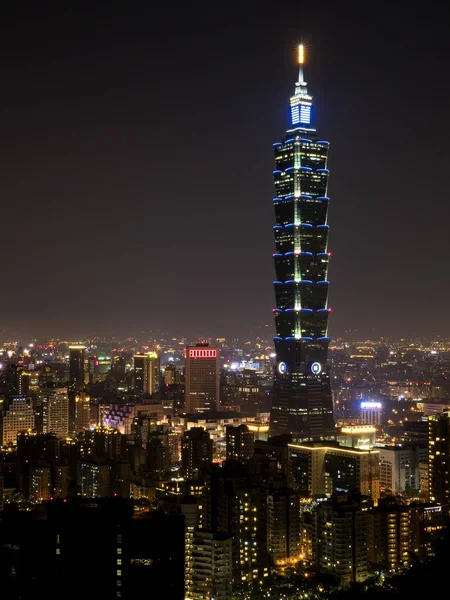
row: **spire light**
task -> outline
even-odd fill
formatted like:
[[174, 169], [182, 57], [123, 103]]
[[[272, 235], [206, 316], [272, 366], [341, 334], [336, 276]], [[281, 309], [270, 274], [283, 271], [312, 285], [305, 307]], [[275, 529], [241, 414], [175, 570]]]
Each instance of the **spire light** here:
[[304, 63], [304, 45], [302, 44], [300, 44], [298, 50], [298, 59], [299, 65], [303, 65]]

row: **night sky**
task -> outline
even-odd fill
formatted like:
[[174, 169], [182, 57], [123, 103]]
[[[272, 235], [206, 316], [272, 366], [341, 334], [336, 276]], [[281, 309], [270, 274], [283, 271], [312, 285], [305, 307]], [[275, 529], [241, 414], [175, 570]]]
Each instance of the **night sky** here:
[[10, 6], [0, 17], [1, 76], [0, 96], [2, 160], [1, 199], [2, 287], [0, 297], [2, 335], [40, 336], [135, 335], [154, 329], [187, 336], [245, 335], [271, 330], [274, 301], [272, 143], [281, 140], [288, 125], [289, 100], [296, 79], [295, 48], [300, 40], [307, 45], [305, 76], [314, 99], [315, 124], [322, 139], [330, 140], [330, 282], [330, 336], [449, 336], [450, 144], [450, 69], [449, 14], [433, 1], [405, 11], [387, 3], [293, 2], [254, 2], [186, 3], [177, 13], [175, 2], [152, 8], [153, 3], [92, 1], [69, 10], [58, 3], [30, 3], [36, 7]]

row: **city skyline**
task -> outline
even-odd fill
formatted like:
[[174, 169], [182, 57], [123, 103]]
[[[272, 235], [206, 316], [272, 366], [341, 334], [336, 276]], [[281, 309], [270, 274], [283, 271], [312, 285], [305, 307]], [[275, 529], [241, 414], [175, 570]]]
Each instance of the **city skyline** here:
[[[137, 4], [129, 9], [114, 2], [67, 10], [50, 4], [42, 12], [9, 7], [1, 26], [5, 65], [2, 106], [4, 116], [3, 141], [7, 153], [3, 186], [3, 287], [0, 328], [23, 337], [117, 335], [157, 328], [196, 337], [205, 333], [230, 337], [270, 326], [273, 301], [268, 279], [272, 276], [271, 145], [288, 123], [284, 100], [290, 92], [293, 48], [302, 36], [311, 54], [311, 84], [315, 90], [318, 124], [333, 141], [330, 244], [332, 249], [330, 338], [335, 339], [356, 328], [355, 337], [384, 336], [400, 337], [450, 335], [442, 319], [450, 292], [445, 273], [447, 203], [443, 200], [448, 152], [442, 132], [448, 127], [449, 84], [442, 74], [450, 55], [442, 24], [432, 13], [380, 11], [374, 16], [369, 9], [295, 6], [279, 15], [250, 2], [246, 8], [201, 14], [186, 7], [175, 15], [160, 7], [157, 13]], [[429, 97], [426, 113], [418, 84]]]

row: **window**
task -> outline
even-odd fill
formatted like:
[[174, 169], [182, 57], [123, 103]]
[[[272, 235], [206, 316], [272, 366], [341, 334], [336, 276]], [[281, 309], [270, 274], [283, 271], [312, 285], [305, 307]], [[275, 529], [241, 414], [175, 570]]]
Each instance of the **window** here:
[[121, 559], [117, 559], [117, 565], [121, 565], [122, 564], [122, 560]]

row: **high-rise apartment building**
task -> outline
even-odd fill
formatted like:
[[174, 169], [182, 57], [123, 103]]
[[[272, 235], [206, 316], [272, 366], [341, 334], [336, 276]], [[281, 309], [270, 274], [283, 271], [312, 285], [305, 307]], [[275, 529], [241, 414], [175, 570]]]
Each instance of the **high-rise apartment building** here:
[[232, 536], [233, 584], [242, 586], [245, 591], [257, 586], [268, 574], [267, 529], [267, 489], [262, 476], [254, 475], [247, 464], [234, 460], [226, 460], [221, 469], [216, 469], [207, 474], [201, 494], [199, 510], [199, 527], [202, 531], [226, 533]]
[[187, 345], [185, 352], [185, 411], [188, 413], [209, 411], [210, 410], [218, 410], [220, 397], [220, 378], [219, 362], [220, 352], [219, 348], [205, 344]]
[[273, 564], [284, 565], [290, 562], [298, 561], [300, 552], [300, 496], [292, 490], [284, 489], [271, 491], [268, 496], [267, 501], [267, 539], [268, 551]]
[[30, 400], [25, 397], [12, 397], [8, 402], [6, 408], [0, 414], [0, 445], [16, 444], [18, 434], [23, 431], [30, 432], [34, 429], [35, 423], [34, 411]]
[[51, 467], [47, 465], [37, 465], [30, 468], [30, 486], [29, 493], [30, 501], [38, 504], [50, 499], [52, 495], [52, 486]]
[[160, 360], [158, 354], [154, 352], [135, 354], [133, 358], [134, 380], [134, 387], [136, 392], [141, 395], [148, 394], [153, 396], [158, 393], [160, 381]]
[[342, 585], [364, 581], [369, 576], [368, 565], [367, 536], [368, 524], [368, 504], [353, 501], [352, 497], [342, 496], [335, 496], [325, 501], [318, 503], [313, 513], [313, 565], [319, 572], [337, 577]]
[[253, 454], [255, 437], [255, 433], [251, 431], [247, 425], [243, 423], [243, 424], [237, 426], [229, 425], [226, 428], [226, 458], [237, 458], [243, 460], [250, 460]]
[[371, 511], [368, 516], [368, 555], [369, 561], [375, 568], [395, 572], [410, 566], [411, 556], [411, 537], [409, 508], [405, 506], [400, 506], [388, 498], [386, 502], [384, 498], [378, 506]]
[[448, 505], [450, 501], [450, 479], [449, 475], [450, 467], [450, 409], [439, 414], [428, 416], [428, 445], [429, 449], [428, 460], [428, 492], [430, 501]]
[[66, 388], [54, 388], [46, 391], [43, 397], [42, 403], [43, 417], [43, 434], [55, 434], [58, 438], [67, 439], [69, 431], [69, 400], [68, 393]]
[[85, 381], [86, 374], [85, 365], [86, 347], [81, 345], [76, 345], [72, 346], [69, 346], [69, 380], [68, 385], [69, 407], [69, 435], [75, 434], [76, 418], [76, 396], [78, 392], [84, 390], [86, 379]]
[[87, 498], [104, 498], [110, 496], [111, 488], [111, 466], [108, 464], [102, 464], [101, 462], [84, 460], [80, 462], [80, 484], [81, 496]]
[[213, 446], [209, 433], [200, 427], [194, 427], [184, 433], [181, 444], [181, 448], [182, 468], [183, 474], [186, 479], [194, 479], [198, 474], [199, 469], [206, 466], [212, 462]]
[[335, 436], [332, 399], [327, 362], [329, 340], [328, 333], [328, 265], [329, 261], [327, 216], [329, 200], [327, 193], [329, 171], [327, 167], [329, 142], [319, 137], [311, 124], [312, 97], [308, 93], [303, 74], [303, 46], [299, 47], [299, 75], [294, 94], [291, 98], [291, 126], [282, 142], [274, 144], [275, 162], [274, 180], [276, 193], [273, 201], [276, 220], [274, 230], [276, 250], [274, 254], [276, 277], [274, 284], [276, 305], [273, 310], [276, 328], [275, 345], [277, 364], [275, 371], [271, 423], [271, 435], [291, 433], [295, 442], [333, 440]]
[[227, 600], [231, 598], [232, 586], [232, 536], [227, 534], [195, 531], [193, 535], [192, 552], [192, 594], [189, 599], [196, 600], [203, 600], [207, 598], [218, 600]]

